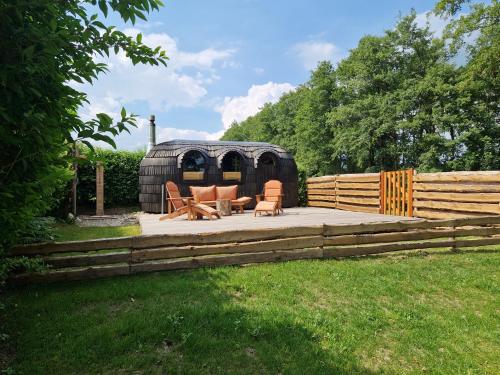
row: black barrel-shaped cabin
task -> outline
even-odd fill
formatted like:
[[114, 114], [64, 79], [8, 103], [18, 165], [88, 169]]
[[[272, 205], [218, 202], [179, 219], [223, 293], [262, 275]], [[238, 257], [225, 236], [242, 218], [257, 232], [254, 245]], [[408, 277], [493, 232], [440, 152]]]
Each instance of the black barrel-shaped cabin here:
[[139, 174], [140, 192], [139, 199], [142, 210], [146, 212], [157, 213], [161, 212], [162, 206], [162, 186], [169, 179], [178, 185], [183, 196], [190, 196], [189, 186], [230, 185], [238, 185], [238, 196], [248, 196], [253, 198], [252, 203], [247, 206], [251, 209], [255, 204], [255, 195], [261, 193], [265, 182], [272, 179], [280, 180], [283, 184], [284, 190], [283, 207], [297, 207], [298, 194], [297, 167], [292, 155], [280, 147], [272, 144], [256, 142], [209, 141], [173, 140], [153, 146], [141, 163]]

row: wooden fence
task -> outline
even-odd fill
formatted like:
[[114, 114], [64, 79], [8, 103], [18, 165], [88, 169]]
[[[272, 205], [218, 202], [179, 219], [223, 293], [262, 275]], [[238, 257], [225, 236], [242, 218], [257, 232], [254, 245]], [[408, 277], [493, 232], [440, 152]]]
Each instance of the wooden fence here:
[[378, 173], [372, 173], [370, 174], [350, 174], [319, 177], [311, 178], [307, 180], [308, 200], [308, 205], [315, 207], [324, 207], [335, 208], [353, 211], [378, 213], [380, 204], [380, 178]]
[[500, 172], [496, 171], [486, 172], [461, 172], [427, 173], [415, 174], [414, 179], [413, 192], [414, 198], [415, 216], [432, 219], [453, 218], [468, 216], [481, 216], [495, 214], [500, 214]]
[[425, 220], [346, 225], [330, 225], [308, 226], [200, 234], [140, 236], [109, 239], [28, 245], [16, 247], [11, 252], [11, 256], [40, 256], [51, 268], [45, 272], [28, 274], [18, 274], [11, 278], [11, 282], [19, 284], [34, 282], [47, 282], [86, 279], [167, 270], [188, 269], [208, 266], [229, 265], [302, 259], [354, 256], [415, 249], [475, 247], [500, 244], [500, 216], [430, 221]]
[[326, 176], [307, 179], [308, 201], [308, 206], [335, 208], [356, 211], [418, 217], [430, 219], [441, 219], [471, 217], [495, 214], [500, 214], [500, 171], [421, 173], [415, 173], [411, 170], [404, 171]]

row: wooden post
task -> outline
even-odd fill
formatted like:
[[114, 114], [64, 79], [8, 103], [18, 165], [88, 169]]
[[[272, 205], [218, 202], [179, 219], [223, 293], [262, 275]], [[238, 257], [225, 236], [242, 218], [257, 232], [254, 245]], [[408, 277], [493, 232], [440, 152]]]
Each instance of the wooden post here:
[[409, 170], [408, 171], [408, 214], [407, 216], [412, 217], [413, 215], [413, 177], [415, 170], [411, 169]]
[[380, 183], [379, 192], [379, 212], [380, 214], [384, 214], [384, 194], [385, 196], [384, 182], [385, 178], [384, 177], [384, 171], [380, 171], [380, 180], [379, 185]]
[[96, 216], [100, 216], [104, 215], [104, 170], [103, 166], [101, 162], [97, 162], [96, 169]]
[[72, 193], [71, 197], [72, 203], [72, 213], [76, 219], [77, 211], [77, 194], [78, 172], [78, 162], [76, 161], [79, 156], [79, 152], [77, 144], [75, 142], [74, 149], [74, 154], [75, 161], [73, 162], [73, 166], [74, 174], [72, 184]]

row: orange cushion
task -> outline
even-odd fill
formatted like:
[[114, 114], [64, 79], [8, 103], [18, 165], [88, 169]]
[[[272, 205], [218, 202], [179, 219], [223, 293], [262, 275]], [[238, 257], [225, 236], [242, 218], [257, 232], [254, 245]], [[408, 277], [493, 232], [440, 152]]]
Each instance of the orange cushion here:
[[217, 186], [216, 189], [216, 196], [218, 200], [222, 199], [233, 200], [237, 199], [237, 194], [238, 186], [236, 185], [232, 185], [230, 186]]
[[258, 203], [255, 208], [255, 211], [273, 211], [271, 210], [277, 209], [277, 202], [262, 201]]
[[207, 187], [197, 186], [190, 186], [191, 193], [195, 199], [201, 201], [201, 202], [206, 201], [212, 201], [216, 200], [216, 190], [215, 185], [212, 185]]
[[249, 203], [252, 199], [252, 198], [244, 196], [236, 199], [232, 201], [232, 203], [239, 204], [245, 204]]

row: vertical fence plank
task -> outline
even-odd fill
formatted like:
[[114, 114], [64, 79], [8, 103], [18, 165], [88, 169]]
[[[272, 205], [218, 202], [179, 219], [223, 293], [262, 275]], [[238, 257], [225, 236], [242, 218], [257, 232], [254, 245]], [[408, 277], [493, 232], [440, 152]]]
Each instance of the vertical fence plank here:
[[401, 171], [397, 171], [396, 174], [396, 215], [400, 215], [401, 209], [401, 188], [400, 184], [401, 176]]
[[391, 191], [392, 191], [391, 200], [391, 215], [393, 215], [395, 214], [395, 210], [396, 202], [395, 203], [396, 198], [396, 194], [395, 189], [396, 189], [395, 182], [395, 173], [393, 170], [391, 173], [391, 178], [390, 182], [392, 186]]
[[407, 178], [406, 180], [407, 171], [405, 170], [403, 171], [402, 172], [402, 208], [403, 208], [402, 212], [402, 216], [406, 216], [407, 212]]
[[380, 184], [379, 193], [379, 213], [383, 215], [384, 211], [383, 201], [385, 193], [384, 184], [384, 173], [385, 172], [381, 171], [379, 177], [379, 186]]
[[408, 215], [409, 217], [413, 216], [413, 178], [414, 170], [410, 169], [407, 171], [408, 175], [408, 200], [407, 198], [408, 206]]

